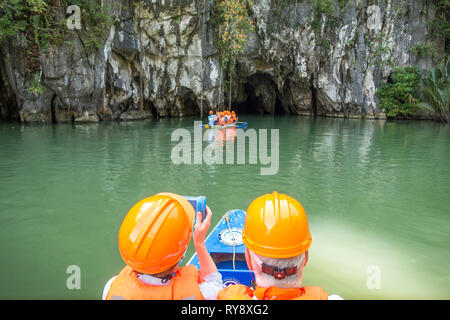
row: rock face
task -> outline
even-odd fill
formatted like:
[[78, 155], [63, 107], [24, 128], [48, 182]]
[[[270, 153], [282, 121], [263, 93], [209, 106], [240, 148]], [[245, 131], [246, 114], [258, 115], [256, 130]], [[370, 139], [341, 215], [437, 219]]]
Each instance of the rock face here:
[[[25, 42], [19, 38], [2, 45], [0, 61], [0, 118], [9, 120], [18, 118], [24, 122], [97, 122], [103, 120], [133, 120], [161, 116], [197, 115], [228, 101], [228, 93], [222, 82], [229, 77], [221, 67], [216, 45], [216, 31], [209, 14], [213, 0], [159, 0], [131, 1], [105, 0], [112, 8], [113, 23], [106, 35], [101, 48], [95, 52], [87, 52], [83, 30], [76, 32], [71, 43], [53, 47], [39, 57], [43, 90], [37, 94], [28, 90], [33, 80], [24, 63]], [[249, 35], [244, 55], [238, 59], [236, 71], [232, 76], [232, 102], [240, 112], [290, 114], [296, 115], [313, 114], [335, 116], [379, 118], [385, 115], [378, 105], [376, 89], [388, 76], [394, 66], [417, 65], [426, 69], [432, 67], [432, 57], [420, 58], [411, 53], [411, 47], [434, 40], [428, 29], [429, 22], [435, 19], [435, 10], [430, 0], [414, 0], [372, 1], [368, 0], [334, 1], [334, 16], [316, 12], [310, 0], [282, 1], [259, 0], [254, 2], [250, 12], [255, 24], [255, 32]]]

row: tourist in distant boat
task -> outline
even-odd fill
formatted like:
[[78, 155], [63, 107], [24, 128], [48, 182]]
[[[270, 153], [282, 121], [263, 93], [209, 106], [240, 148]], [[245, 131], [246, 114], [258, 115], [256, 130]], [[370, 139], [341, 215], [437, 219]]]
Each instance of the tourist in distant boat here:
[[220, 115], [219, 111], [216, 111], [216, 113], [214, 119], [214, 125], [218, 125], [220, 117]]
[[225, 111], [224, 114], [224, 122], [226, 126], [229, 122], [227, 121], [229, 120], [228, 111]]
[[308, 251], [312, 240], [305, 211], [299, 202], [290, 196], [275, 192], [261, 196], [254, 200], [247, 210], [242, 238], [246, 247], [245, 256], [249, 269], [254, 271], [256, 288], [252, 289], [244, 285], [231, 285], [220, 291], [218, 295], [218, 300], [329, 300], [343, 300], [338, 295], [330, 296], [320, 287], [302, 286], [303, 270], [308, 261], [309, 255]]
[[[211, 223], [212, 211], [206, 206], [206, 217], [202, 222], [202, 213], [197, 213], [195, 228], [193, 232], [195, 212], [192, 206], [184, 197], [170, 193], [161, 193], [142, 200], [132, 207], [123, 221], [119, 233], [119, 247], [121, 255], [127, 265], [118, 276], [113, 277], [106, 285], [103, 292], [103, 300], [215, 300], [218, 292], [223, 286], [222, 278], [204, 244], [204, 239]], [[190, 242], [192, 231], [194, 243], [200, 266], [200, 271], [193, 265], [179, 267]]]
[[219, 119], [219, 125], [221, 126], [225, 126], [226, 124], [225, 116], [224, 113], [221, 113]]
[[212, 110], [211, 110], [208, 117], [208, 123], [211, 128], [214, 125], [215, 117]]
[[231, 115], [230, 112], [227, 116], [227, 124], [233, 124], [233, 120]]
[[232, 111], [232, 116], [233, 122], [237, 122], [237, 117], [235, 111]]

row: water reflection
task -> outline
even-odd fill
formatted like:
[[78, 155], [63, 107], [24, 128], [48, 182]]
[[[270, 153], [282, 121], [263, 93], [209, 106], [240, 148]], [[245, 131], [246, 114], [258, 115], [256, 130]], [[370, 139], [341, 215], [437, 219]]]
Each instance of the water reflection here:
[[224, 146], [228, 143], [231, 143], [235, 141], [236, 137], [236, 128], [228, 128], [226, 129], [206, 129], [204, 135], [204, 141], [207, 141], [215, 145], [220, 145]]

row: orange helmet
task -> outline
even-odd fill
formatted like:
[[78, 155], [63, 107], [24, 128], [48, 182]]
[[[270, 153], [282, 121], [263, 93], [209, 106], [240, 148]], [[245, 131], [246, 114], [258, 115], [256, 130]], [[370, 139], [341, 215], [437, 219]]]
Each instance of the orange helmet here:
[[284, 194], [279, 194], [275, 191], [271, 194], [266, 194], [254, 200], [248, 207], [242, 237], [244, 243], [248, 249], [255, 253], [266, 257], [277, 258], [288, 258], [297, 256], [307, 251], [311, 244], [312, 238], [309, 229], [305, 211], [301, 204], [293, 198]]
[[144, 199], [134, 205], [129, 211], [121, 225], [119, 233], [119, 249], [122, 257], [126, 264], [139, 273], [150, 274], [155, 274], [166, 271], [178, 263], [184, 254], [190, 242], [194, 222], [195, 212], [192, 206], [184, 197], [170, 193], [161, 193]]

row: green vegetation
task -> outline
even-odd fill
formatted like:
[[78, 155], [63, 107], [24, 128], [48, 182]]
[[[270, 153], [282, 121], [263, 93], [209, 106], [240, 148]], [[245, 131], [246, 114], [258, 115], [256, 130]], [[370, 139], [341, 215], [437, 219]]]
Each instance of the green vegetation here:
[[317, 15], [325, 14], [330, 16], [334, 14], [334, 1], [332, 0], [314, 0], [313, 3], [314, 14]]
[[320, 31], [321, 31], [322, 18], [324, 14], [328, 19], [327, 25], [333, 29], [337, 24], [337, 19], [335, 16], [335, 9], [333, 0], [310, 0], [312, 5], [313, 10], [313, 14], [311, 22], [311, 26], [315, 31], [317, 38], [317, 42], [319, 46], [323, 47], [327, 50], [331, 49], [331, 44], [328, 38], [323, 38]]
[[[0, 4], [0, 43], [4, 41], [8, 37], [14, 36], [27, 28], [28, 23], [24, 17], [24, 13], [32, 8], [25, 2], [21, 0], [3, 0]], [[41, 1], [39, 2], [46, 3]]]
[[381, 32], [373, 36], [373, 40], [371, 42], [366, 36], [365, 40], [370, 52], [370, 54], [368, 58], [368, 62], [369, 66], [383, 65], [384, 66], [386, 65], [392, 67], [395, 65], [389, 54], [390, 50], [388, 46], [385, 42], [385, 33]]
[[[277, 32], [280, 26], [284, 26], [286, 19], [290, 16], [291, 12], [290, 10], [284, 10], [292, 5], [296, 5], [299, 0], [272, 0], [271, 3], [272, 13], [272, 17], [269, 19], [267, 28], [269, 32]], [[295, 26], [298, 27], [298, 24]]]
[[[387, 117], [392, 118], [401, 118], [418, 116], [421, 111], [425, 111], [434, 116], [437, 120], [450, 123], [450, 115], [449, 98], [450, 94], [449, 83], [449, 66], [448, 59], [443, 58], [448, 62], [439, 64], [424, 76], [421, 76], [418, 69], [410, 67], [400, 68], [394, 68], [388, 82], [383, 84], [377, 91], [381, 108], [385, 109]], [[450, 18], [450, 0], [433, 0], [436, 12], [436, 19], [428, 26], [431, 32], [432, 37], [429, 41], [417, 44], [410, 48], [410, 52], [420, 58], [430, 57], [434, 60], [438, 59], [437, 50], [435, 44], [442, 40], [445, 49], [444, 56], [449, 56]], [[373, 45], [369, 43], [372, 53], [369, 64], [378, 64], [382, 56], [386, 56], [388, 52], [383, 44], [382, 39], [375, 38]], [[400, 7], [394, 10], [400, 14], [403, 14], [404, 8]], [[388, 58], [388, 65], [392, 65]]]
[[[337, 9], [344, 10], [350, 0], [339, 0], [337, 3], [339, 8], [336, 7], [335, 0], [308, 0], [312, 8], [312, 13], [311, 24], [318, 37], [318, 44], [328, 49], [330, 48], [330, 41], [327, 39], [322, 39], [320, 34], [322, 22], [324, 15], [327, 20], [325, 27], [332, 30], [339, 25], [339, 17]], [[279, 27], [285, 23], [291, 15], [291, 11], [287, 10], [287, 14], [285, 9], [289, 6], [297, 4], [303, 0], [278, 0], [280, 1], [272, 0], [272, 7], [273, 15], [271, 21], [268, 25], [268, 31], [273, 32], [277, 32]], [[294, 27], [298, 29], [299, 25], [298, 20]]]
[[313, 13], [313, 17], [311, 25], [317, 31], [319, 30], [321, 23], [322, 15], [325, 15], [329, 17], [333, 17], [335, 13], [334, 5], [334, 1], [332, 0], [312, 0]]
[[55, 17], [51, 14], [55, 8], [53, 1], [35, 0], [12, 0], [10, 1], [2, 1], [0, 8], [2, 15], [0, 19], [0, 43], [5, 41], [9, 38], [16, 37], [22, 32], [26, 35], [28, 44], [34, 45], [38, 47], [40, 51], [46, 50], [51, 40], [56, 41], [59, 37], [60, 29]]
[[445, 51], [447, 55], [450, 54], [450, 46], [449, 42], [450, 36], [450, 0], [432, 0], [436, 8], [437, 17], [429, 26], [430, 30], [433, 35], [443, 37]]
[[[0, 44], [10, 38], [15, 37], [22, 33], [26, 39], [28, 47], [27, 53], [30, 60], [37, 57], [41, 53], [45, 53], [50, 46], [68, 43], [66, 40], [72, 31], [67, 29], [65, 14], [65, 9], [71, 5], [78, 5], [81, 10], [81, 16], [86, 28], [83, 33], [87, 37], [86, 46], [94, 50], [101, 48], [101, 41], [104, 37], [104, 34], [112, 22], [108, 8], [102, 6], [100, 0], [91, 0], [87, 1], [75, 0], [2, 0], [0, 4]], [[31, 66], [30, 71], [37, 71], [36, 66]]]
[[252, 2], [245, 0], [224, 0], [216, 3], [215, 4], [212, 15], [214, 24], [218, 27], [218, 43], [222, 64], [225, 68], [229, 64], [233, 70], [237, 57], [244, 52], [244, 47], [247, 35], [254, 30], [254, 24], [250, 17], [248, 9], [252, 6]]
[[113, 22], [111, 16], [110, 9], [107, 5], [102, 5], [102, 1], [94, 0], [85, 1], [77, 0], [71, 0], [71, 3], [79, 6], [85, 14], [82, 13], [83, 19], [86, 15], [86, 26], [87, 46], [91, 51], [96, 51], [103, 47], [103, 43], [105, 39], [105, 31], [109, 30], [109, 29]]
[[230, 103], [231, 106], [231, 75], [235, 68], [237, 57], [243, 53], [245, 49], [245, 43], [247, 39], [247, 35], [254, 30], [254, 23], [251, 19], [249, 12], [253, 2], [246, 0], [224, 0], [219, 2], [215, 2], [212, 11], [212, 20], [217, 30], [218, 42], [217, 40], [221, 63], [224, 70], [227, 68], [230, 75], [229, 85]]
[[410, 52], [414, 54], [419, 58], [430, 57], [434, 57], [435, 55], [435, 50], [434, 46], [430, 43], [421, 43], [414, 45], [410, 50]]
[[436, 121], [450, 123], [450, 59], [447, 58], [421, 77], [418, 68], [409, 67], [401, 68], [395, 68], [392, 72], [389, 81], [385, 83], [378, 89], [377, 94], [380, 100], [380, 107], [384, 109], [388, 118], [405, 118], [417, 116], [420, 111], [424, 111], [435, 117]]
[[46, 53], [51, 46], [59, 46], [64, 44], [71, 45], [72, 41], [67, 40], [76, 36], [76, 31], [68, 30], [65, 15], [66, 8], [71, 5], [78, 5], [81, 10], [81, 18], [85, 27], [81, 32], [84, 39], [84, 45], [91, 54], [102, 47], [105, 34], [112, 22], [108, 8], [101, 5], [101, 0], [90, 0], [86, 1], [76, 0], [0, 0], [0, 43], [19, 37], [25, 41], [26, 45], [25, 57], [26, 71], [32, 77], [28, 88], [28, 92], [38, 95], [43, 93], [44, 89], [39, 76], [40, 69], [39, 56]]
[[34, 75], [33, 80], [32, 80], [30, 85], [27, 89], [28, 92], [35, 95], [36, 96], [42, 95], [44, 92], [44, 87], [41, 82], [40, 79], [40, 75], [37, 71]]
[[450, 59], [447, 59], [447, 61], [440, 64], [428, 72], [426, 76], [422, 80], [420, 86], [421, 98], [422, 102], [418, 103], [418, 107], [433, 114], [437, 120], [448, 123], [450, 123]]
[[392, 71], [389, 82], [385, 83], [378, 89], [377, 94], [380, 99], [380, 105], [385, 111], [388, 118], [403, 118], [416, 115], [418, 110], [417, 103], [417, 94], [420, 82], [420, 75], [417, 68], [409, 67], [404, 68], [396, 68]]

